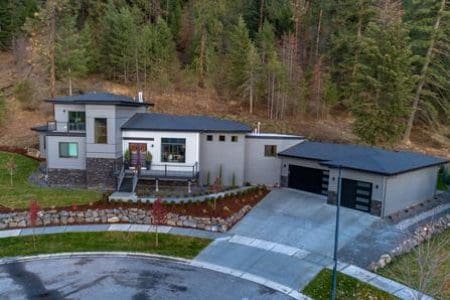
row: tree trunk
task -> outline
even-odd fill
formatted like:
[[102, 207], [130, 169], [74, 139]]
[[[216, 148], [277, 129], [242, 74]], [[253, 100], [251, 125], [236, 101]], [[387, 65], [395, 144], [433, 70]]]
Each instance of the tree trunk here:
[[158, 230], [158, 225], [155, 225], [155, 246], [158, 247], [159, 245]]
[[72, 81], [71, 68], [69, 68], [68, 71], [69, 88], [69, 95], [72, 96]]
[[253, 75], [254, 77], [253, 72], [250, 79], [250, 83], [249, 98], [249, 113], [252, 114], [253, 114]]
[[421, 94], [424, 86], [427, 72], [431, 61], [434, 45], [436, 41], [437, 37], [437, 33], [439, 29], [440, 23], [445, 7], [446, 0], [441, 0], [441, 5], [439, 10], [437, 16], [433, 31], [431, 37], [430, 45], [426, 53], [425, 62], [421, 71], [420, 78], [416, 90], [413, 102], [413, 105], [411, 113], [409, 117], [405, 132], [403, 139], [403, 143], [410, 144], [410, 137], [416, 113], [417, 112]]
[[141, 87], [140, 86], [139, 69], [138, 54], [138, 50], [136, 46], [135, 53], [135, 60], [136, 76], [136, 86], [139, 93]]
[[322, 9], [320, 9], [317, 29], [316, 44], [315, 58], [317, 61], [319, 54], [319, 49], [320, 37], [321, 23], [322, 13]]
[[203, 27], [202, 31], [200, 44], [200, 48], [199, 67], [199, 84], [198, 82], [199, 87], [203, 88], [205, 87], [204, 76], [204, 71], [205, 57], [206, 35], [205, 29]]
[[260, 4], [259, 19], [259, 30], [260, 32], [263, 26], [264, 20], [264, 10], [265, 0], [260, 0]]
[[50, 23], [51, 21], [50, 30], [50, 53], [49, 57], [50, 61], [50, 95], [53, 100], [56, 96], [56, 74], [55, 59], [56, 27], [56, 4], [53, 0], [52, 2], [51, 13], [51, 18]]

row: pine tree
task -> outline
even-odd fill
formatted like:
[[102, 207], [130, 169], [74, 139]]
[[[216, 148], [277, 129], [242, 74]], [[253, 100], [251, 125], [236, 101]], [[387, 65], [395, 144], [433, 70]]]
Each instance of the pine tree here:
[[257, 95], [257, 84], [260, 78], [259, 73], [261, 69], [261, 64], [259, 55], [256, 48], [253, 43], [249, 43], [249, 48], [246, 54], [245, 60], [244, 78], [245, 80], [242, 85], [241, 88], [244, 96], [248, 96], [249, 106], [249, 113], [253, 114], [255, 99]]
[[354, 125], [354, 131], [361, 139], [370, 144], [393, 143], [399, 140], [404, 131], [410, 104], [412, 84], [413, 83], [411, 70], [412, 56], [409, 46], [408, 33], [402, 21], [401, 2], [393, 0], [382, 0], [376, 8], [376, 17], [368, 25], [365, 35], [362, 39], [360, 57], [356, 69], [355, 96], [353, 100], [353, 112], [356, 119]]
[[231, 91], [238, 92], [239, 87], [243, 85], [246, 80], [246, 70], [248, 69], [247, 62], [248, 57], [247, 56], [249, 52], [251, 43], [246, 25], [243, 18], [240, 16], [236, 25], [232, 26], [228, 36], [229, 45], [226, 57], [228, 66], [228, 85]]
[[89, 27], [83, 32], [78, 32], [75, 26], [75, 17], [70, 16], [58, 26], [56, 45], [56, 70], [58, 78], [67, 78], [69, 95], [72, 95], [72, 81], [73, 77], [78, 77], [86, 75], [89, 70], [89, 65], [91, 61], [88, 50], [91, 46], [90, 44]]
[[403, 139], [405, 143], [409, 143], [413, 125], [417, 114], [421, 121], [427, 124], [435, 124], [441, 121], [448, 124], [450, 117], [450, 73], [448, 69], [450, 65], [449, 47], [450, 25], [450, 16], [446, 4], [446, 0], [414, 0], [406, 17], [410, 25], [411, 30], [410, 35], [412, 43], [412, 49], [417, 58], [415, 65], [415, 72], [419, 77], [415, 87], [413, 104]]

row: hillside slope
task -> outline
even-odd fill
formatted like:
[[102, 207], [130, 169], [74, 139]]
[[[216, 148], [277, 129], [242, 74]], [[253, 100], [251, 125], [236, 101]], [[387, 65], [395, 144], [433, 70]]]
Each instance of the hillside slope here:
[[[260, 122], [262, 131], [271, 132], [292, 133], [302, 135], [312, 140], [354, 143], [358, 142], [357, 137], [351, 131], [352, 118], [345, 112], [334, 112], [325, 120], [317, 120], [309, 116], [301, 115], [290, 116], [284, 120], [268, 120], [265, 116], [264, 103], [259, 103], [255, 113], [250, 116], [244, 103], [234, 100], [224, 100], [211, 89], [199, 89], [189, 90], [176, 88], [172, 91], [163, 93], [157, 92], [144, 96], [155, 104], [153, 111], [174, 114], [210, 115], [242, 121], [254, 127]], [[18, 66], [14, 64], [14, 59], [10, 53], [0, 52], [0, 91], [6, 96], [7, 102], [6, 120], [0, 130], [0, 145], [24, 147], [36, 146], [37, 142], [36, 134], [29, 129], [52, 119], [52, 107], [43, 101], [37, 111], [24, 111], [14, 97], [13, 88], [22, 77], [32, 78], [39, 87], [39, 94], [45, 95], [48, 88], [44, 74], [32, 68], [24, 75], [24, 65]], [[395, 149], [407, 149], [450, 158], [450, 139], [443, 135], [416, 128], [413, 135], [412, 145], [407, 146], [398, 144]], [[135, 87], [120, 84], [105, 80], [98, 76], [91, 76], [85, 79], [76, 81], [74, 85], [77, 89], [85, 91], [106, 91], [133, 96], [137, 93]], [[58, 82], [58, 88], [59, 94], [65, 94], [67, 89], [64, 82]]]

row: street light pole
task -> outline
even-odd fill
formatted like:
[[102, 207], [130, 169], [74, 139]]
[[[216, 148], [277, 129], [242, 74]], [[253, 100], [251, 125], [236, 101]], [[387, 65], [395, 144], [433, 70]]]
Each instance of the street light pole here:
[[340, 208], [341, 196], [341, 167], [339, 164], [338, 168], [338, 172], [337, 193], [336, 214], [335, 236], [334, 246], [334, 250], [333, 259], [334, 263], [332, 277], [332, 281], [331, 300], [336, 300], [336, 292], [337, 270], [337, 266], [338, 262], [337, 255], [338, 247], [339, 225]]

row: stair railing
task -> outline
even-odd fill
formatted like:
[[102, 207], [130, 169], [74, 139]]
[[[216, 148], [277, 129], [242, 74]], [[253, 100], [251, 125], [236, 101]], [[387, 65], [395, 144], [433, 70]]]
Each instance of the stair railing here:
[[118, 176], [117, 186], [117, 190], [119, 191], [122, 184], [123, 180], [125, 176], [125, 169], [123, 164], [120, 172]]
[[134, 172], [134, 174], [132, 180], [132, 193], [134, 193], [137, 185], [138, 179], [138, 172]]

